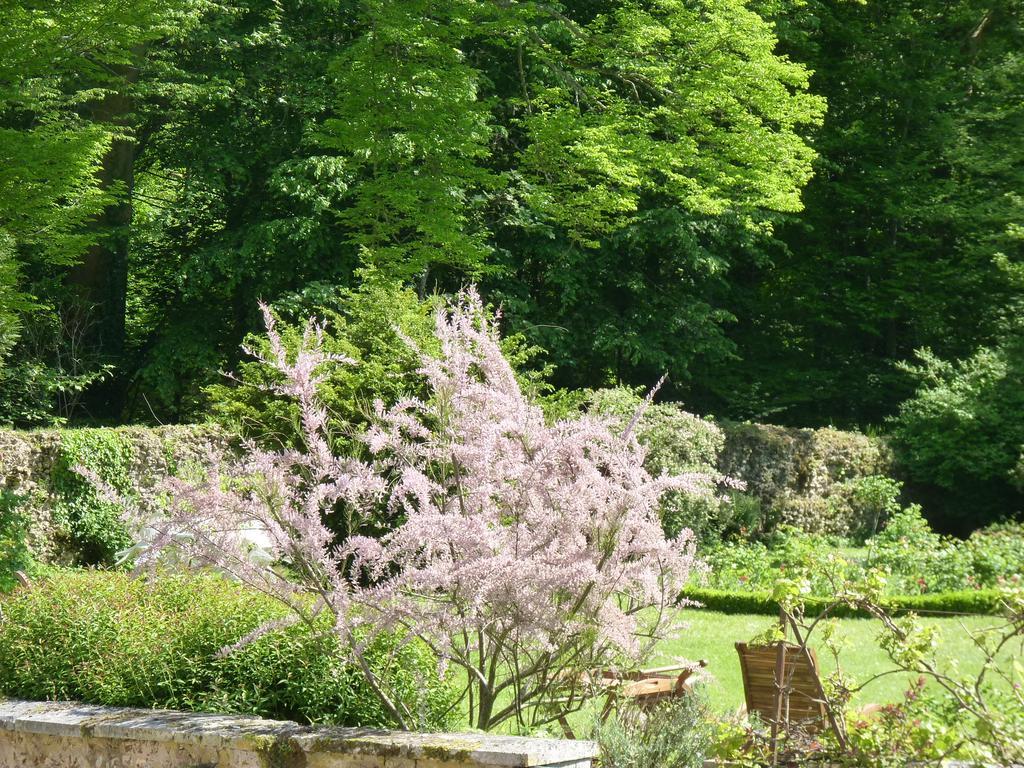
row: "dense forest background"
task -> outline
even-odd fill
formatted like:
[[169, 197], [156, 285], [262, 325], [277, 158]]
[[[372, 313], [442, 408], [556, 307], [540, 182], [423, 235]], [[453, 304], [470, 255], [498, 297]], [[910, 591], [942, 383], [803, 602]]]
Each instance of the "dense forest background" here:
[[519, 337], [554, 387], [647, 386], [668, 372], [665, 395], [702, 414], [799, 426], [831, 425], [892, 433], [923, 498], [958, 495], [992, 518], [1019, 511], [1024, 477], [1024, 352], [1020, 308], [1024, 278], [1024, 15], [1020, 0], [573, 0], [557, 3], [504, 0], [0, 0], [0, 423], [28, 426], [56, 423], [188, 422], [205, 418], [223, 371], [238, 369], [243, 338], [260, 327], [258, 299], [299, 315], [370, 283], [403, 286], [422, 299], [474, 282]]

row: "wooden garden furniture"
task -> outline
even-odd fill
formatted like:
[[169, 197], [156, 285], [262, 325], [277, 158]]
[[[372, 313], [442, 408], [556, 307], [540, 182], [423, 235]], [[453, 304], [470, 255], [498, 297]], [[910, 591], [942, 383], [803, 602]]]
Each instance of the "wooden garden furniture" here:
[[[844, 750], [848, 742], [841, 718], [829, 705], [820, 676], [816, 654], [808, 645], [795, 618], [784, 609], [780, 609], [779, 619], [782, 639], [772, 643], [755, 645], [743, 643], [734, 644], [739, 655], [747, 712], [756, 713], [770, 726], [772, 763], [776, 764], [778, 756], [779, 733], [812, 735], [828, 725]], [[785, 640], [790, 629], [797, 643], [791, 643]]]
[[786, 728], [796, 726], [809, 733], [820, 731], [825, 722], [826, 715], [816, 655], [810, 648], [806, 654], [800, 646], [785, 642], [780, 642], [769, 645], [734, 644], [739, 656], [747, 713], [757, 713], [764, 722]]
[[[625, 672], [610, 670], [601, 670], [589, 676], [591, 684], [603, 692], [604, 701], [600, 715], [600, 722], [604, 723], [620, 701], [630, 701], [646, 709], [660, 702], [689, 694], [700, 677], [697, 673], [708, 664], [706, 660], [701, 660], [693, 664], [684, 664]], [[566, 717], [563, 713], [557, 718], [566, 737], [572, 739], [577, 738]]]

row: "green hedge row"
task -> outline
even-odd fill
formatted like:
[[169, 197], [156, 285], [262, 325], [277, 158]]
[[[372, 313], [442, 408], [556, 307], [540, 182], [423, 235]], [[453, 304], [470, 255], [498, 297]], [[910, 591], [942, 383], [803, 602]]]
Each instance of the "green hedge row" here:
[[[995, 590], [966, 590], [960, 591], [920, 595], [909, 595], [885, 598], [883, 605], [897, 613], [903, 612], [995, 615], [1001, 612], [1000, 593]], [[701, 589], [688, 589], [683, 596], [687, 599], [698, 602], [703, 608], [730, 614], [753, 614], [778, 615], [779, 605], [768, 592], [749, 592]], [[866, 617], [865, 612], [846, 606], [839, 606], [830, 613], [836, 617]], [[807, 612], [824, 609], [829, 602], [822, 598], [806, 598]]]
[[[31, 586], [0, 598], [0, 696], [37, 700], [74, 700], [102, 705], [236, 713], [303, 722], [358, 726], [389, 726], [389, 717], [359, 671], [348, 660], [326, 617], [316, 632], [301, 624], [272, 633], [223, 658], [217, 653], [268, 621], [285, 615], [285, 609], [274, 600], [214, 575], [169, 575], [144, 580], [122, 573], [89, 571], [57, 571]], [[394, 636], [380, 636], [368, 650], [371, 664], [401, 698], [421, 715], [420, 727], [436, 730], [448, 727], [453, 703], [453, 689], [438, 677], [437, 659], [419, 643], [399, 643]]]

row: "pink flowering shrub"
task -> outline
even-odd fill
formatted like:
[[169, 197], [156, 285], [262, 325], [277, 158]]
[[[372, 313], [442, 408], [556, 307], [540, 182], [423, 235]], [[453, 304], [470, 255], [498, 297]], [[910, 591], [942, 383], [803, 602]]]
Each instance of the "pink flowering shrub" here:
[[[511, 720], [521, 727], [538, 726], [582, 704], [590, 692], [588, 670], [636, 663], [670, 627], [666, 617], [696, 563], [690, 531], [666, 540], [657, 515], [659, 498], [668, 490], [712, 495], [714, 479], [699, 475], [653, 477], [642, 468], [644, 453], [630, 432], [618, 437], [606, 423], [590, 416], [547, 424], [541, 410], [523, 395], [474, 291], [435, 316], [440, 357], [420, 356], [431, 399], [407, 399], [386, 410], [380, 402], [366, 438], [370, 461], [333, 455], [326, 432], [327, 414], [316, 388], [328, 366], [346, 362], [322, 353], [319, 328], [311, 324], [298, 356], [288, 357], [266, 312], [270, 346], [264, 360], [283, 374], [279, 392], [297, 399], [303, 419], [304, 449], [271, 451], [252, 445], [240, 461], [215, 472], [198, 486], [174, 480], [168, 517], [146, 522], [152, 532], [137, 552], [142, 562], [156, 562], [171, 554], [194, 565], [211, 565], [288, 604], [294, 621], [311, 622], [326, 610], [375, 691], [401, 728], [417, 723], [415, 709], [395, 697], [361, 655], [368, 639], [377, 631], [392, 631], [428, 645], [464, 688], [472, 725], [486, 730]], [[383, 506], [394, 524], [379, 540], [359, 534], [360, 519]], [[336, 541], [324, 520], [346, 514], [347, 540]]]

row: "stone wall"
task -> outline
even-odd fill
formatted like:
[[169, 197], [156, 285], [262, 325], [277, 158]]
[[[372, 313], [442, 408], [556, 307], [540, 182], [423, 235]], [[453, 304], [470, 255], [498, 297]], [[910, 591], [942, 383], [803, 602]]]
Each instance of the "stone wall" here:
[[213, 714], [121, 709], [65, 703], [48, 703], [0, 700], [0, 765], [24, 768], [536, 768], [590, 768], [597, 749], [593, 742], [494, 736], [483, 734], [428, 734], [328, 727], [305, 727], [294, 723]]
[[[123, 458], [122, 481], [138, 493], [143, 506], [166, 473], [179, 471], [191, 464], [203, 464], [211, 450], [222, 451], [229, 443], [225, 435], [208, 426], [170, 426], [24, 431], [0, 430], [0, 488], [16, 492], [24, 498], [23, 507], [31, 521], [30, 541], [36, 557], [45, 562], [71, 562], [79, 559], [75, 541], [67, 533], [68, 521], [61, 517], [61, 510], [69, 506], [68, 488], [58, 483], [62, 471], [82, 458], [83, 444], [116, 442], [120, 449], [117, 455]], [[795, 429], [755, 424], [721, 423], [725, 443], [719, 453], [718, 470], [746, 482], [747, 493], [761, 505], [767, 518], [829, 520], [827, 502], [844, 482], [869, 475], [893, 475], [897, 472], [891, 453], [881, 439], [830, 429]], [[675, 450], [674, 444], [667, 443], [656, 450]], [[692, 457], [688, 454], [675, 463], [685, 465]]]
[[[30, 521], [29, 541], [35, 556], [43, 562], [70, 562], [76, 559], [75, 544], [60, 511], [78, 500], [69, 497], [81, 492], [82, 488], [66, 481], [67, 470], [82, 462], [117, 487], [130, 487], [136, 491], [136, 500], [144, 506], [150, 503], [162, 478], [208, 462], [211, 451], [222, 452], [228, 444], [227, 437], [214, 428], [202, 426], [166, 426], [153, 428], [142, 427], [94, 428], [86, 429], [0, 430], [0, 491], [10, 491], [22, 498], [21, 509]], [[117, 468], [106, 457], [107, 453], [116, 458]], [[116, 469], [120, 477], [114, 478], [107, 473]]]

